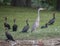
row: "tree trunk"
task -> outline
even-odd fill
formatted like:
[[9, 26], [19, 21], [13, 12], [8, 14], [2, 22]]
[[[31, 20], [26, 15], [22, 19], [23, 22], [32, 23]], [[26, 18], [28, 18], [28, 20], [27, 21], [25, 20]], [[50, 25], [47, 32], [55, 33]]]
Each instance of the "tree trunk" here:
[[12, 6], [31, 6], [31, 0], [12, 0], [11, 3]]
[[16, 0], [12, 0], [11, 3], [12, 6], [16, 6]]
[[60, 0], [57, 0], [57, 2], [56, 9], [60, 11]]
[[26, 0], [26, 6], [29, 7], [31, 6], [31, 0]]

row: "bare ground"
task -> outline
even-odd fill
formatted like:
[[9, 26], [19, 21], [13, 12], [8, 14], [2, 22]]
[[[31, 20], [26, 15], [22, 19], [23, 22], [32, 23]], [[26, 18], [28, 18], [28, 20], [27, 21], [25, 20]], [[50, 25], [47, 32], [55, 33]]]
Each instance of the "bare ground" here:
[[60, 46], [60, 38], [53, 38], [49, 39], [45, 39], [35, 40], [16, 40], [15, 42], [11, 41], [8, 42], [3, 40], [0, 40], [0, 46]]

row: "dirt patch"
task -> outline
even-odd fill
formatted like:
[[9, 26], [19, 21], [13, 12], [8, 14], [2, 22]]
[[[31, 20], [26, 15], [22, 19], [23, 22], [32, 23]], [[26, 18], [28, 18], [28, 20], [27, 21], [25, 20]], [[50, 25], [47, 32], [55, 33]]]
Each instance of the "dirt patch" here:
[[11, 41], [8, 41], [10, 42], [0, 40], [0, 46], [60, 46], [60, 38], [55, 38], [51, 39], [46, 39], [34, 40], [16, 40], [15, 42]]

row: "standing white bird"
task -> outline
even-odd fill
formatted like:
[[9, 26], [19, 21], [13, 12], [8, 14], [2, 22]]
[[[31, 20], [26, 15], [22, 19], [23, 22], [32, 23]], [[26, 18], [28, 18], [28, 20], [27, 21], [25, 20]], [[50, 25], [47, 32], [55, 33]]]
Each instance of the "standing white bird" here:
[[40, 10], [45, 10], [43, 8], [39, 8], [38, 11], [38, 15], [32, 27], [31, 32], [35, 30], [37, 30], [35, 29], [39, 27], [40, 17]]

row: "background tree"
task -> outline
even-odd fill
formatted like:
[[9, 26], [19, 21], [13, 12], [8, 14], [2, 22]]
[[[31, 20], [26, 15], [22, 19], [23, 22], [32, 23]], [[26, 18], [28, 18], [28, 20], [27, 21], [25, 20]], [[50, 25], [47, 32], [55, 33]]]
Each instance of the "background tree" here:
[[12, 0], [11, 3], [12, 6], [31, 6], [31, 0]]
[[47, 4], [55, 9], [56, 9], [57, 0], [46, 0], [46, 3], [49, 3]]
[[[60, 0], [0, 0], [0, 6], [2, 6], [2, 5], [11, 5], [11, 6], [23, 6], [23, 7], [26, 6], [26, 7], [31, 7], [31, 6], [36, 8], [36, 7], [45, 7], [45, 8], [51, 8], [51, 9], [53, 8], [54, 9], [60, 10]], [[51, 8], [51, 7], [53, 7]]]

